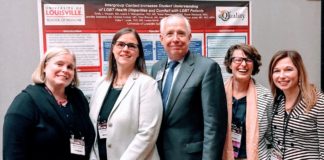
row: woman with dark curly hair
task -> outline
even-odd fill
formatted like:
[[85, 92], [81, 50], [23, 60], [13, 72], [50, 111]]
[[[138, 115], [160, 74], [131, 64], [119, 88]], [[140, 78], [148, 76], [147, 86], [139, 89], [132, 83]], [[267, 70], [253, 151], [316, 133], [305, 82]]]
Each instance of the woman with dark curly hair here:
[[266, 159], [268, 156], [268, 152], [265, 141], [268, 122], [268, 109], [272, 104], [272, 97], [270, 91], [255, 81], [251, 76], [258, 73], [261, 65], [261, 57], [257, 50], [252, 46], [244, 44], [237, 44], [230, 47], [227, 52], [224, 62], [227, 71], [233, 75], [225, 82], [225, 88], [227, 101], [228, 117], [228, 125], [226, 139], [223, 154], [223, 160], [242, 159], [254, 160], [257, 159]]

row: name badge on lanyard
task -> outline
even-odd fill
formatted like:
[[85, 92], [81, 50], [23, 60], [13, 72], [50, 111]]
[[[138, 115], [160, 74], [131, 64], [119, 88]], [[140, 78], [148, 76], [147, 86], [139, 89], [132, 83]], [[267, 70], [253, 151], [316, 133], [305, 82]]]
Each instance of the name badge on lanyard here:
[[270, 153], [270, 160], [282, 160], [282, 152], [279, 150], [275, 148], [271, 148]]
[[231, 128], [232, 136], [232, 140], [234, 155], [235, 158], [238, 158], [239, 152], [241, 146], [242, 134], [243, 130], [242, 126], [240, 127], [238, 127], [234, 124], [233, 123]]
[[80, 139], [75, 139], [73, 134], [70, 139], [70, 150], [71, 154], [82, 155], [84, 156], [85, 154], [85, 144], [84, 137], [83, 137]]
[[98, 128], [99, 138], [102, 139], [107, 138], [108, 129], [107, 126], [107, 122], [105, 121], [101, 122], [98, 122]]

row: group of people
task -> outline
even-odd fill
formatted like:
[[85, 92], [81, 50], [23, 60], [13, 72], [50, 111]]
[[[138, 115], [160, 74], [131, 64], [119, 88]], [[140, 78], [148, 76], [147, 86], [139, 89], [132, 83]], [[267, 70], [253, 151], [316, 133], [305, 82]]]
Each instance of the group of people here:
[[141, 160], [191, 160], [272, 159], [324, 159], [324, 95], [309, 82], [301, 56], [298, 52], [290, 50], [282, 50], [273, 55], [269, 67], [270, 91], [252, 78], [258, 73], [261, 65], [261, 56], [253, 46], [242, 44], [233, 45], [228, 49], [224, 61], [226, 71], [232, 75], [224, 83], [219, 65], [212, 60], [190, 52], [191, 28], [188, 19], [180, 14], [174, 14], [162, 19], [160, 23], [160, 40], [168, 57], [154, 64], [150, 74], [146, 71], [143, 47], [139, 34], [133, 28], [122, 28], [113, 37], [110, 51], [108, 73], [97, 81], [89, 104], [82, 92], [77, 88], [79, 81], [77, 76], [75, 55], [69, 50], [62, 48], [48, 49], [32, 76], [33, 83], [16, 96], [6, 113], [3, 129], [3, 160], [23, 159], [28, 160], [114, 160], [118, 159]]

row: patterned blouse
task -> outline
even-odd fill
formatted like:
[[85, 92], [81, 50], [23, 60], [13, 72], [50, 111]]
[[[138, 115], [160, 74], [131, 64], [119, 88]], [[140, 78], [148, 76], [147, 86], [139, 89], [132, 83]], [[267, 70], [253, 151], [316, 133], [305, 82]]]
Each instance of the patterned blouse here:
[[280, 149], [283, 153], [284, 159], [287, 160], [308, 159], [306, 160], [324, 159], [324, 93], [317, 93], [318, 100], [315, 106], [308, 112], [305, 111], [305, 105], [304, 101], [298, 102], [294, 108], [291, 113], [286, 113], [284, 107], [285, 109], [285, 99], [284, 97], [279, 101], [277, 109], [274, 106], [273, 118], [271, 127], [272, 129], [273, 144], [275, 148]]

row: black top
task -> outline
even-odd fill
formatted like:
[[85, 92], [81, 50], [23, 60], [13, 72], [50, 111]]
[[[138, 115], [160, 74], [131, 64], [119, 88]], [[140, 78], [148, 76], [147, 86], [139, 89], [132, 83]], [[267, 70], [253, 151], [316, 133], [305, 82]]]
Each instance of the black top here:
[[233, 97], [232, 100], [233, 104], [232, 105], [232, 124], [234, 124], [238, 127], [242, 127], [242, 133], [241, 144], [239, 152], [238, 158], [247, 158], [246, 151], [246, 124], [245, 126], [246, 120], [246, 97], [243, 97], [239, 99], [235, 99], [235, 97]]
[[[114, 105], [118, 97], [121, 92], [121, 89], [111, 88], [110, 88], [106, 95], [101, 108], [98, 119], [98, 123], [107, 123], [107, 120]], [[99, 138], [98, 141], [99, 154], [100, 160], [107, 160], [106, 142], [106, 138]], [[98, 138], [99, 136], [99, 131], [98, 133]]]
[[[18, 159], [31, 160], [85, 160], [89, 159], [90, 152], [94, 141], [95, 133], [89, 115], [89, 104], [83, 93], [79, 89], [68, 87], [66, 89], [66, 93], [69, 103], [67, 108], [62, 109], [57, 103], [55, 99], [45, 88], [44, 84], [39, 84], [35, 85], [29, 85], [28, 87], [15, 97], [6, 114], [3, 129], [3, 160], [14, 160]], [[75, 139], [76, 138], [84, 137], [86, 156], [81, 156], [70, 153], [70, 139], [73, 134]], [[67, 120], [63, 115], [67, 113], [73, 116]]]

